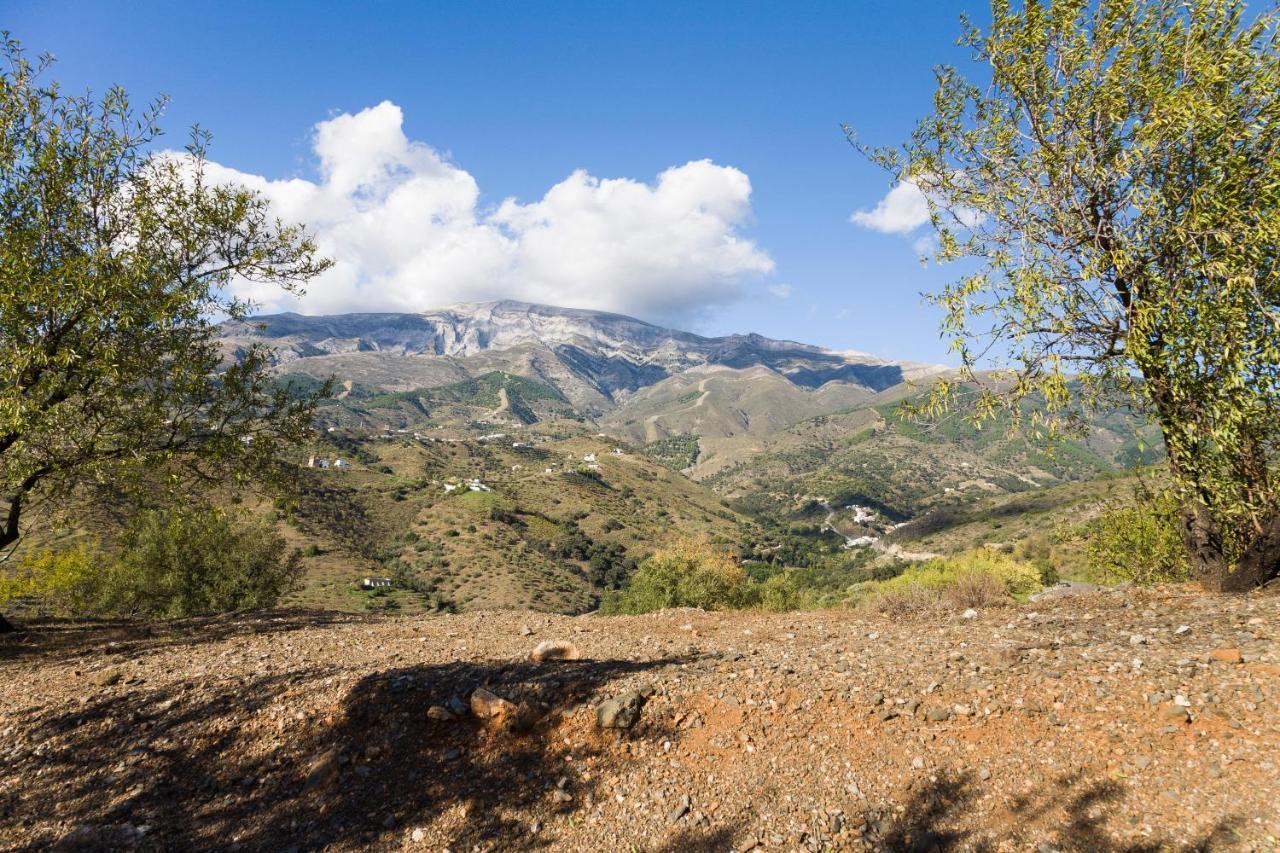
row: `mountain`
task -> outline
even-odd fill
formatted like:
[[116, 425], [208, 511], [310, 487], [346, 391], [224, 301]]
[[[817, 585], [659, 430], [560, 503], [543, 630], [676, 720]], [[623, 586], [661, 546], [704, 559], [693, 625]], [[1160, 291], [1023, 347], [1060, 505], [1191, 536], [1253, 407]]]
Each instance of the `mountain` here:
[[[809, 393], [825, 394], [843, 404], [909, 380], [941, 372], [941, 367], [876, 358], [860, 352], [840, 352], [802, 343], [769, 339], [755, 334], [705, 337], [610, 313], [503, 301], [455, 306], [421, 314], [272, 315], [224, 323], [220, 335], [231, 357], [252, 343], [265, 343], [276, 349], [279, 373], [324, 378], [332, 375], [345, 382], [383, 391], [406, 392], [464, 381], [496, 372], [520, 376], [554, 389], [578, 414], [596, 419], [650, 389], [647, 399], [660, 405], [667, 391], [683, 395], [688, 383], [669, 381], [692, 371], [714, 371], [719, 381], [772, 382], [796, 400]], [[802, 406], [799, 415], [813, 414], [814, 406]], [[709, 373], [694, 373], [699, 384]]]

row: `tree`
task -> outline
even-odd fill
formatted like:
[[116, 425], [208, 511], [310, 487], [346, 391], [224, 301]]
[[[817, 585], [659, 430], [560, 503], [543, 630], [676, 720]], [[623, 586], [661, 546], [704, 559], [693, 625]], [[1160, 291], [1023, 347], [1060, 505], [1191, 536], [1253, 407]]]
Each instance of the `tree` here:
[[134, 477], [211, 481], [271, 471], [281, 443], [300, 439], [309, 427], [315, 397], [300, 399], [277, 388], [268, 372], [268, 351], [253, 347], [231, 359], [218, 347], [215, 319], [245, 317], [251, 306], [229, 294], [238, 279], [271, 284], [292, 292], [327, 267], [303, 229], [272, 219], [265, 199], [243, 188], [212, 181], [204, 155], [208, 137], [197, 129], [184, 153], [153, 152], [161, 101], [137, 114], [122, 89], [112, 89], [99, 99], [70, 95], [40, 80], [50, 60], [29, 61], [18, 42], [4, 35], [0, 73], [0, 507], [0, 550], [21, 538], [25, 511], [38, 499], [56, 505], [75, 490], [101, 483], [117, 487]]
[[[1032, 427], [1047, 434], [1073, 425], [1072, 413], [1118, 401], [1138, 401], [1159, 426], [1183, 511], [1184, 536], [1193, 573], [1213, 589], [1248, 589], [1280, 574], [1280, 485], [1276, 470], [1280, 409], [1280, 41], [1275, 9], [1246, 19], [1244, 3], [1230, 0], [993, 0], [991, 25], [985, 33], [967, 23], [963, 39], [988, 79], [971, 83], [952, 67], [938, 69], [934, 108], [901, 150], [862, 150], [925, 195], [937, 235], [936, 261], [961, 261], [967, 272], [932, 297], [944, 310], [943, 326], [963, 364], [959, 380], [941, 384], [933, 396], [935, 412], [952, 405], [967, 388], [979, 419], [1003, 409], [1018, 417], [1018, 401], [1034, 394], [1041, 402]], [[996, 381], [978, 369], [994, 365]]]

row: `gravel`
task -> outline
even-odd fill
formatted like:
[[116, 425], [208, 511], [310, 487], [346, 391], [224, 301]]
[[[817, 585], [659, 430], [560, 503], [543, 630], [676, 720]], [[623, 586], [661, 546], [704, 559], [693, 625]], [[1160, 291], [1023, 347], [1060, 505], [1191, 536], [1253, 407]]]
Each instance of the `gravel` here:
[[[1261, 595], [1220, 599], [1182, 588], [1130, 589], [1055, 596], [1028, 607], [993, 608], [970, 620], [827, 611], [789, 614], [672, 612], [635, 617], [566, 617], [514, 612], [386, 619], [289, 613], [145, 626], [43, 626], [0, 642], [0, 849], [515, 850], [1131, 849], [1197, 847], [1273, 850], [1280, 835], [1280, 597]], [[581, 660], [530, 660], [529, 625], [580, 650]], [[615, 708], [630, 725], [601, 727], [604, 706]], [[520, 726], [492, 724], [515, 715]]]

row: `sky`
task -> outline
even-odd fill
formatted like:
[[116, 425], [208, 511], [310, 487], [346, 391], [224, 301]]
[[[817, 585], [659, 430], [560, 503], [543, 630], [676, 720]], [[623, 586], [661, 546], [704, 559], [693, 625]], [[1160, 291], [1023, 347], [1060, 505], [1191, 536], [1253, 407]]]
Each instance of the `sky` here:
[[982, 0], [799, 2], [421, 2], [317, 3], [0, 0], [0, 24], [33, 52], [51, 52], [58, 60], [48, 77], [76, 91], [122, 85], [138, 103], [166, 94], [163, 147], [180, 149], [192, 123], [212, 131], [213, 174], [262, 191], [283, 218], [305, 222], [335, 265], [298, 301], [246, 284], [237, 291], [271, 312], [419, 311], [459, 302], [506, 298], [615, 311], [705, 334], [748, 332], [923, 362], [952, 361], [937, 331], [938, 313], [920, 298], [946, 281], [948, 270], [921, 265], [918, 248], [928, 235], [920, 198], [855, 152], [840, 129], [847, 122], [869, 144], [900, 144], [930, 107], [935, 64], [969, 64], [955, 40], [962, 11], [982, 21]]

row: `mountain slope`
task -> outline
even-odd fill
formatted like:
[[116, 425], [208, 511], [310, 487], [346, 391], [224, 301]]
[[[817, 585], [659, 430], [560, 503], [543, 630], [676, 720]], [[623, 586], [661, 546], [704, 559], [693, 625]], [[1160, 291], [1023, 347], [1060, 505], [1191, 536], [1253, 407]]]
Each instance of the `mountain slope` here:
[[496, 370], [526, 376], [554, 387], [585, 416], [600, 416], [641, 391], [694, 368], [715, 366], [741, 371], [764, 367], [797, 391], [813, 391], [832, 384], [873, 392], [942, 370], [933, 366], [880, 359], [858, 352], [838, 352], [802, 343], [769, 339], [756, 334], [704, 337], [609, 313], [505, 301], [457, 306], [421, 314], [352, 314], [322, 317], [282, 314], [225, 323], [220, 331], [227, 353], [233, 357], [251, 343], [265, 343], [276, 349], [279, 371], [322, 378], [332, 375], [387, 390], [405, 391], [453, 382]]

